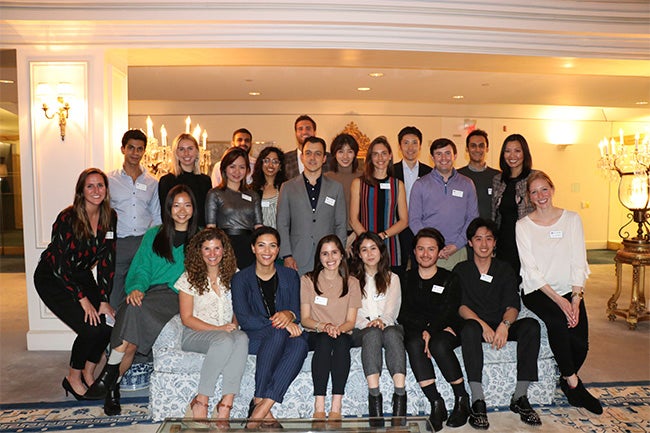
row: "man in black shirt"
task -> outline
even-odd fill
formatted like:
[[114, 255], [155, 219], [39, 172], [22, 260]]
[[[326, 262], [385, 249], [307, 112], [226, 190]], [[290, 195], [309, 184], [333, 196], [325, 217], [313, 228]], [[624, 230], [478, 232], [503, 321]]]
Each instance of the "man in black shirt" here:
[[492, 257], [496, 243], [496, 226], [493, 221], [477, 218], [469, 224], [467, 231], [468, 241], [473, 250], [473, 257], [456, 265], [453, 271], [455, 284], [459, 284], [461, 292], [461, 305], [458, 313], [466, 321], [461, 331], [461, 344], [465, 367], [472, 396], [472, 402], [469, 424], [478, 429], [487, 429], [489, 425], [482, 385], [483, 353], [482, 342], [488, 342], [492, 350], [499, 350], [504, 347], [507, 341], [517, 341], [517, 382], [510, 406], [511, 411], [519, 414], [522, 421], [530, 425], [541, 425], [541, 420], [528, 401], [527, 392], [530, 382], [538, 380], [537, 360], [540, 346], [540, 325], [534, 318], [517, 319], [520, 306], [516, 275], [508, 264]]

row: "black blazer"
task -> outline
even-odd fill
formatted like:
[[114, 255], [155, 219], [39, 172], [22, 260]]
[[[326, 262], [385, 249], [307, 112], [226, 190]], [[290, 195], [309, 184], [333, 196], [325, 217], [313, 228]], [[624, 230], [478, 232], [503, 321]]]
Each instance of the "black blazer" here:
[[[403, 160], [393, 165], [394, 177], [404, 182], [404, 177]], [[424, 176], [432, 171], [432, 167], [431, 167], [419, 161], [418, 179]]]

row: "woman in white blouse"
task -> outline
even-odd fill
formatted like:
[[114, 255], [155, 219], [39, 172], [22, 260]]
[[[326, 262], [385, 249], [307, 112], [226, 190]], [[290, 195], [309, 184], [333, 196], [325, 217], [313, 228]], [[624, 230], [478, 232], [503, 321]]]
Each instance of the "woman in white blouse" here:
[[198, 392], [191, 402], [190, 407], [195, 418], [208, 418], [208, 398], [213, 395], [219, 375], [223, 375], [222, 386], [222, 398], [216, 406], [217, 413], [216, 418], [225, 422], [229, 419], [235, 394], [239, 392], [241, 380], [246, 363], [248, 350], [248, 338], [245, 332], [238, 329], [238, 324], [233, 312], [230, 288], [230, 281], [236, 270], [236, 260], [227, 235], [219, 228], [207, 228], [193, 237], [187, 248], [185, 259], [185, 271], [174, 285], [179, 292], [180, 314], [184, 328], [182, 338], [182, 350], [206, 354], [201, 371]]
[[382, 369], [382, 347], [385, 348], [386, 365], [394, 381], [394, 393], [392, 399], [392, 414], [397, 425], [405, 420], [407, 399], [405, 389], [406, 357], [403, 327], [396, 323], [401, 304], [401, 291], [399, 277], [392, 273], [386, 245], [375, 232], [363, 232], [355, 241], [352, 248], [353, 260], [352, 273], [360, 282], [362, 297], [362, 306], [358, 311], [355, 328], [352, 335], [354, 346], [362, 346], [362, 363], [369, 390], [369, 414], [372, 426], [383, 426], [383, 400], [379, 387], [379, 380]]
[[586, 359], [588, 348], [588, 323], [583, 298], [585, 282], [590, 272], [587, 261], [582, 223], [579, 214], [553, 206], [554, 185], [548, 175], [540, 171], [530, 174], [527, 183], [528, 196], [535, 208], [533, 212], [519, 220], [516, 225], [516, 240], [521, 262], [521, 274], [523, 281], [523, 303], [544, 322], [548, 330], [549, 342], [561, 374], [560, 381], [561, 388], [571, 405], [584, 408], [599, 415], [603, 411], [600, 402], [587, 391], [577, 374]]

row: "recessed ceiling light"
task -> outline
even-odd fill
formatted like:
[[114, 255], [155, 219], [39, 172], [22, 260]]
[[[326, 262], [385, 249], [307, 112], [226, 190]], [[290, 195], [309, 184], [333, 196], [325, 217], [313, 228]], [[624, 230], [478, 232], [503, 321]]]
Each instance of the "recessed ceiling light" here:
[[372, 72], [374, 73], [369, 73], [368, 75], [373, 78], [379, 78], [384, 76], [384, 74], [380, 72]]
[[2, 84], [14, 84], [14, 81], [13, 80], [9, 80], [1, 79], [0, 82]]
[[567, 62], [562, 65], [563, 67], [568, 69], [569, 68], [573, 68], [574, 66], [572, 62]]
[[648, 105], [648, 101], [638, 101], [634, 104], [639, 105]]
[[454, 99], [459, 100], [464, 99], [464, 96], [462, 95], [455, 95], [451, 97]]
[[256, 91], [252, 91], [247, 93], [251, 96], [260, 96], [261, 94], [261, 92]]
[[358, 87], [357, 90], [360, 91], [364, 91], [362, 92], [369, 91], [372, 89], [370, 87]]
[[484, 87], [489, 87], [490, 85], [490, 83], [484, 82], [486, 83], [482, 83], [481, 86]]

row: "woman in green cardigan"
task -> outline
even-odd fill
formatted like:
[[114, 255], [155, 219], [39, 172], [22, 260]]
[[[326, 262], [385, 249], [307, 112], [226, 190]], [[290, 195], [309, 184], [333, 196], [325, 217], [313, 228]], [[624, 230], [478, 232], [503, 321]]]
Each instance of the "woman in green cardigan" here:
[[197, 221], [194, 214], [196, 203], [192, 191], [185, 185], [177, 185], [170, 190], [166, 198], [161, 226], [149, 229], [145, 234], [141, 244], [131, 264], [125, 285], [126, 299], [117, 312], [115, 325], [111, 337], [111, 352], [107, 364], [99, 377], [88, 391], [88, 397], [105, 396], [104, 412], [110, 416], [120, 414], [119, 378], [130, 368], [136, 352], [148, 354], [159, 333], [167, 322], [179, 312], [178, 295], [174, 288], [174, 284], [184, 271], [184, 248], [188, 241], [197, 231]]

